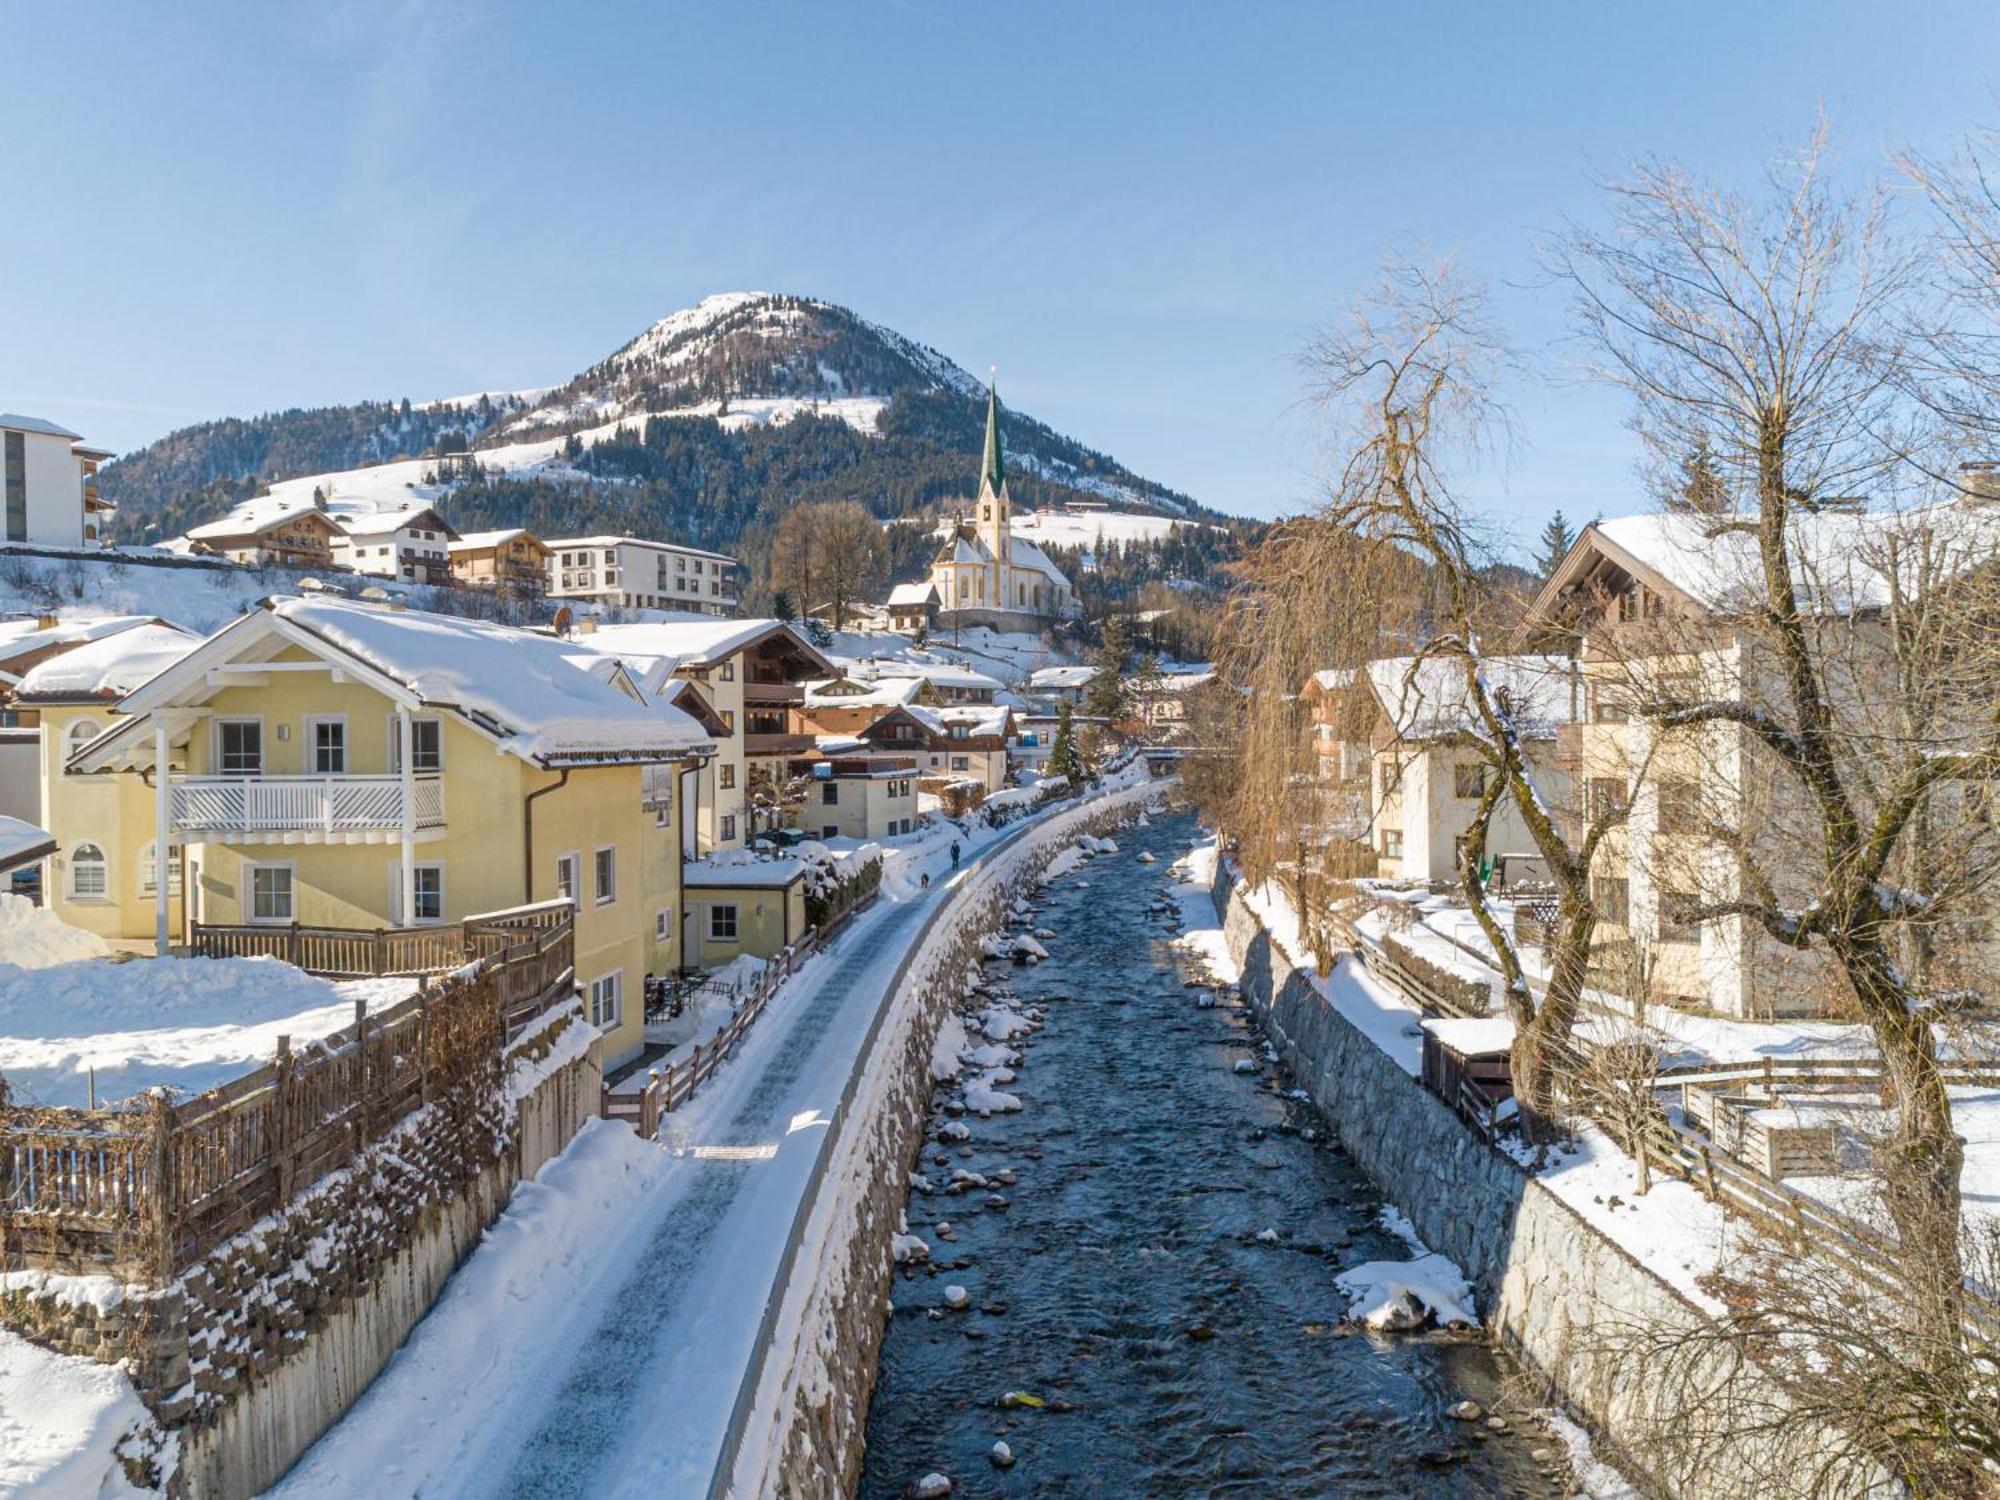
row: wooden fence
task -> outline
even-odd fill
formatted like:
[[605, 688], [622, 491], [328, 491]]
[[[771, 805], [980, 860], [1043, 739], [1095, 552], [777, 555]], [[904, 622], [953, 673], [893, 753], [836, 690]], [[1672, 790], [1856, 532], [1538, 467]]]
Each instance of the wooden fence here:
[[779, 987], [853, 916], [850, 910], [825, 933], [813, 928], [798, 942], [769, 961], [724, 1028], [705, 1044], [695, 1043], [685, 1063], [649, 1069], [644, 1084], [635, 1091], [604, 1091], [601, 1113], [606, 1117], [630, 1122], [643, 1139], [656, 1139], [663, 1116], [680, 1107], [729, 1055]]
[[[1727, 1212], [1740, 1217], [1795, 1254], [1812, 1254], [1849, 1272], [1873, 1290], [1890, 1297], [1907, 1296], [1900, 1247], [1891, 1233], [1827, 1204], [1728, 1154], [1713, 1140], [1673, 1120], [1663, 1110], [1654, 1115], [1635, 1141], [1631, 1127], [1599, 1119], [1596, 1124], [1630, 1153], [1643, 1151], [1657, 1171], [1688, 1183]], [[1782, 1087], [1881, 1091], [1887, 1072], [1878, 1058], [1766, 1058], [1735, 1064], [1700, 1063], [1660, 1067], [1649, 1080], [1655, 1088], [1753, 1086], [1773, 1097]], [[1490, 1143], [1498, 1141], [1499, 1107], [1492, 1093], [1461, 1072], [1444, 1098]], [[1966, 1291], [1965, 1330], [1969, 1338], [1988, 1344], [2000, 1342], [2000, 1305], [1970, 1287]], [[2000, 1060], [1949, 1060], [1941, 1067], [1946, 1083], [1957, 1085], [2000, 1085]], [[1397, 971], [1395, 957], [1378, 949], [1369, 954], [1369, 968], [1424, 1004], [1422, 981]]]
[[499, 951], [512, 941], [508, 934], [560, 925], [571, 910], [569, 902], [557, 900], [467, 918], [459, 924], [396, 928], [346, 928], [297, 924], [191, 925], [188, 949], [195, 957], [273, 957], [324, 977], [349, 978], [446, 973], [475, 958]]
[[574, 995], [572, 927], [565, 911], [552, 919], [481, 921], [475, 940], [485, 951], [444, 980], [375, 1015], [359, 1000], [351, 1026], [298, 1048], [280, 1037], [274, 1062], [178, 1105], [159, 1093], [133, 1111], [0, 1108], [0, 1267], [106, 1270], [161, 1282], [390, 1133], [413, 1111], [499, 1070], [508, 1043], [530, 1019]]

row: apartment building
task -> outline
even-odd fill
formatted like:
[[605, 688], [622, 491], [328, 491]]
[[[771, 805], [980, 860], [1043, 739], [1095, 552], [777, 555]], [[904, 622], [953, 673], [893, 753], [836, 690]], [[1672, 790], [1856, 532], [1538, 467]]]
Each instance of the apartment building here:
[[739, 564], [730, 556], [657, 541], [615, 536], [551, 538], [550, 596], [612, 607], [683, 611], [721, 616], [733, 615], [737, 605], [736, 580]]
[[538, 536], [522, 527], [462, 534], [447, 545], [452, 580], [465, 587], [490, 589], [520, 597], [535, 597], [548, 593], [552, 550]]
[[219, 556], [246, 566], [270, 566], [301, 570], [329, 569], [335, 566], [335, 544], [344, 538], [340, 528], [318, 501], [273, 503], [272, 497], [259, 497], [220, 519], [189, 529], [185, 538], [196, 552]]
[[100, 543], [116, 508], [99, 496], [95, 477], [99, 464], [112, 456], [107, 450], [86, 446], [80, 435], [43, 418], [0, 412], [0, 542], [72, 548]]

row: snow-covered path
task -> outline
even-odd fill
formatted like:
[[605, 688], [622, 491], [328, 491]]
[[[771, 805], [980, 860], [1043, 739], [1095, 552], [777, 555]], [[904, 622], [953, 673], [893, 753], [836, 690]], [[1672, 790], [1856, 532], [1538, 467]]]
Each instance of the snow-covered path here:
[[[528, 1240], [515, 1254], [475, 1254], [360, 1402], [308, 1452], [271, 1493], [289, 1496], [679, 1495], [704, 1493], [794, 1216], [854, 1059], [922, 920], [980, 866], [943, 881], [945, 840], [917, 850], [884, 880], [885, 899], [788, 984], [731, 1061], [689, 1105], [668, 1118], [657, 1146], [638, 1142], [623, 1126], [594, 1127], [520, 1194], [487, 1238]], [[991, 852], [1036, 822], [997, 832], [981, 830], [968, 841]], [[917, 886], [918, 866], [932, 868], [933, 888]]]

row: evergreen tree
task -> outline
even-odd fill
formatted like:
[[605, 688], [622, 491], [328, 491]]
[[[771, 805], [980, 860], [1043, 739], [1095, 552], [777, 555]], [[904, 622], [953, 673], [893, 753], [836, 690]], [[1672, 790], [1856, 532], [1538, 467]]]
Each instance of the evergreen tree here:
[[1092, 716], [1110, 723], [1124, 717], [1128, 706], [1123, 676], [1129, 649], [1129, 627], [1122, 616], [1112, 616], [1105, 621], [1100, 646], [1091, 659], [1096, 672], [1086, 691], [1085, 710]]
[[1727, 488], [1707, 438], [1703, 436], [1694, 449], [1681, 463], [1681, 482], [1679, 492], [1670, 503], [1673, 508], [1686, 510], [1697, 515], [1714, 517], [1727, 510]]
[[773, 616], [782, 621], [791, 622], [798, 613], [794, 597], [790, 590], [782, 587], [773, 592], [771, 606]]
[[1072, 785], [1080, 785], [1086, 777], [1086, 770], [1077, 745], [1072, 718], [1072, 707], [1067, 701], [1059, 706], [1057, 727], [1047, 767], [1049, 775], [1067, 776]]
[[1549, 520], [1540, 536], [1541, 550], [1536, 560], [1536, 570], [1539, 576], [1545, 579], [1552, 575], [1574, 543], [1577, 534], [1568, 524], [1562, 512], [1558, 510]]

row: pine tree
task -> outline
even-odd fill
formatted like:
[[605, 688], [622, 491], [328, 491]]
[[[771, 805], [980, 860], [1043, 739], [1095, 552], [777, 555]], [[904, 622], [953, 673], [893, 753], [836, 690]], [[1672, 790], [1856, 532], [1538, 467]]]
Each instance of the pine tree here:
[[1727, 489], [1709, 442], [1704, 436], [1681, 464], [1682, 475], [1680, 491], [1671, 503], [1671, 508], [1682, 509], [1703, 516], [1718, 516], [1727, 509]]
[[1072, 707], [1067, 701], [1059, 706], [1056, 732], [1047, 766], [1048, 774], [1067, 777], [1072, 785], [1080, 785], [1087, 775], [1077, 744], [1072, 719]]
[[1084, 707], [1089, 714], [1108, 723], [1124, 717], [1128, 706], [1123, 676], [1129, 649], [1129, 627], [1122, 616], [1112, 616], [1104, 622], [1101, 645], [1091, 659], [1096, 672], [1086, 691]]
[[1552, 575], [1574, 543], [1577, 534], [1568, 524], [1562, 512], [1558, 510], [1549, 520], [1540, 536], [1541, 550], [1537, 558], [1537, 572], [1544, 579]]
[[793, 594], [789, 589], [781, 587], [773, 593], [771, 605], [773, 616], [778, 619], [789, 623], [795, 618], [798, 612]]

